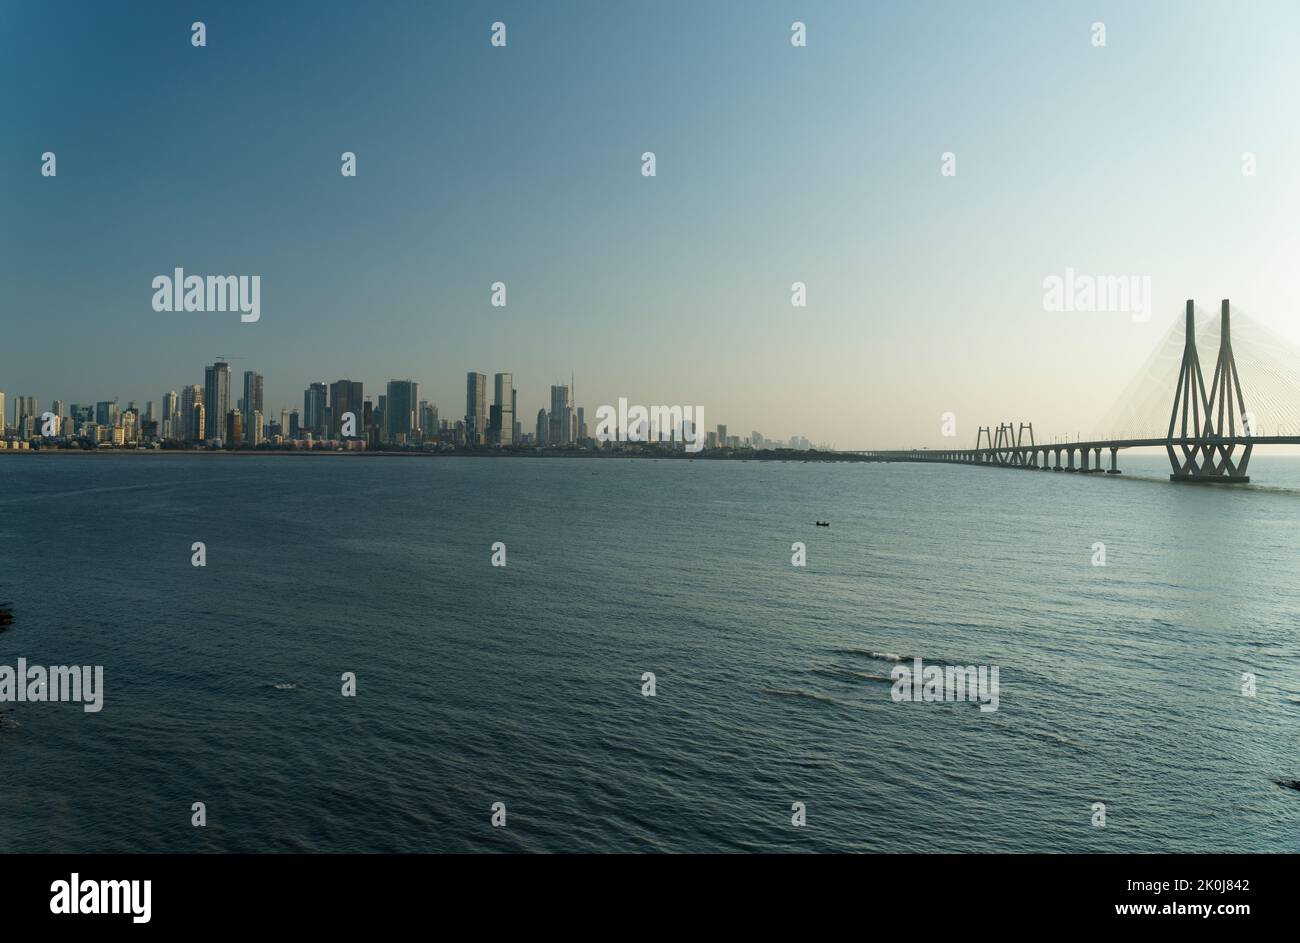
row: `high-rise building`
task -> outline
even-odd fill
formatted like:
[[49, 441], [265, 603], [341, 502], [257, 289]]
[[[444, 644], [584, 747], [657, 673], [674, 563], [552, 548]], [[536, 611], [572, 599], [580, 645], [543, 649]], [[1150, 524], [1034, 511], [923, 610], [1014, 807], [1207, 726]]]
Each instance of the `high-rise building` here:
[[329, 427], [328, 414], [329, 405], [327, 385], [323, 382], [313, 382], [304, 393], [304, 407], [302, 417], [303, 428], [317, 437], [322, 437]]
[[390, 380], [387, 386], [387, 395], [385, 405], [385, 419], [388, 442], [398, 442], [400, 437], [405, 437], [405, 441], [411, 442], [415, 440], [420, 426], [418, 382], [407, 380]]
[[243, 437], [243, 417], [239, 409], [235, 409], [228, 412], [225, 425], [224, 442], [224, 447], [230, 449], [235, 448], [240, 442]]
[[[204, 431], [204, 438], [210, 442], [223, 439], [227, 431], [230, 408], [230, 369], [227, 363], [218, 361], [205, 369], [204, 399], [206, 427]], [[228, 446], [233, 446], [238, 439], [224, 443]]]
[[300, 423], [300, 415], [298, 410], [295, 409], [290, 411], [288, 424], [286, 434], [292, 439], [296, 440], [302, 438], [302, 429]]
[[255, 412], [264, 412], [263, 389], [263, 376], [253, 371], [245, 371], [243, 378], [243, 411], [245, 415]]
[[34, 423], [36, 415], [36, 401], [34, 397], [28, 396], [17, 396], [15, 402], [15, 427], [21, 430], [25, 427], [25, 420], [30, 417]]
[[563, 385], [551, 385], [551, 406], [549, 416], [549, 445], [569, 445], [574, 439], [574, 421], [570, 387]]
[[426, 401], [420, 401], [420, 428], [421, 436], [425, 439], [433, 439], [438, 437], [440, 430], [440, 423], [436, 404], [430, 404]]
[[204, 400], [204, 389], [196, 383], [182, 388], [181, 392], [180, 413], [180, 428], [176, 432], [177, 438], [186, 442], [198, 442], [204, 440], [206, 432], [204, 422], [200, 422], [196, 425], [195, 415], [205, 415], [202, 409]]
[[469, 445], [482, 445], [485, 439], [487, 426], [486, 375], [469, 371], [467, 375], [466, 400], [466, 434]]
[[179, 415], [178, 410], [179, 399], [176, 390], [171, 390], [164, 395], [162, 413], [162, 427], [161, 434], [163, 439], [176, 439], [181, 437], [177, 428]]
[[363, 437], [365, 433], [364, 399], [362, 382], [343, 379], [330, 384], [329, 391], [330, 425], [330, 435], [334, 438], [342, 438], [345, 421], [345, 414], [352, 414], [354, 420], [351, 431], [352, 437]]
[[263, 442], [263, 413], [254, 409], [251, 413], [247, 414], [243, 436], [245, 442], [254, 448]]
[[110, 401], [97, 401], [95, 409], [95, 421], [98, 426], [114, 427], [118, 424], [119, 416], [119, 407], [117, 399]]
[[515, 427], [514, 408], [515, 393], [512, 374], [508, 373], [497, 373], [494, 378], [494, 402], [498, 413], [496, 423], [496, 445], [509, 446], [513, 444]]
[[535, 444], [541, 448], [549, 444], [549, 418], [546, 410], [543, 408], [538, 411], [536, 423], [536, 439]]
[[122, 434], [120, 443], [115, 435], [114, 440], [115, 444], [131, 444], [139, 441], [141, 428], [139, 409], [132, 405], [120, 415], [120, 426]]
[[71, 404], [70, 411], [74, 435], [83, 435], [86, 425], [93, 425], [95, 413], [94, 407], [87, 405]]
[[0, 392], [0, 436], [4, 435], [6, 427], [5, 396], [4, 392]]
[[189, 412], [186, 427], [191, 438], [186, 441], [203, 441], [203, 431], [206, 427], [206, 410], [200, 397], [194, 404]]

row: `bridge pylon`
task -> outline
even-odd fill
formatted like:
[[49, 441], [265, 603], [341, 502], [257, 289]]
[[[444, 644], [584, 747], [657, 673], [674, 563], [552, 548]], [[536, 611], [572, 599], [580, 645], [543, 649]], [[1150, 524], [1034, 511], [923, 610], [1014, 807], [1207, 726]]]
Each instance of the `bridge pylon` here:
[[[1252, 436], [1231, 345], [1229, 310], [1229, 300], [1221, 302], [1221, 338], [1214, 376], [1207, 394], [1196, 348], [1193, 300], [1187, 300], [1185, 345], [1168, 432], [1166, 446], [1172, 468], [1171, 481], [1192, 481], [1222, 483], [1248, 483], [1246, 470], [1254, 443], [1239, 441]], [[1239, 444], [1244, 448], [1239, 460], [1233, 457]], [[1183, 453], [1178, 457], [1175, 446]]]

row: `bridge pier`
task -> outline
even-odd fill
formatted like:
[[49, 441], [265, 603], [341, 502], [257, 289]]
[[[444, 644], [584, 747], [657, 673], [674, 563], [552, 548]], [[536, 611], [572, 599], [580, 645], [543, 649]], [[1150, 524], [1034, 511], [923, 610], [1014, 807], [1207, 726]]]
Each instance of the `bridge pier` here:
[[1118, 448], [1111, 448], [1110, 450], [1111, 456], [1110, 469], [1107, 470], [1107, 474], [1111, 474], [1113, 475], [1121, 473], [1117, 466], [1117, 458]]
[[1066, 451], [1068, 462], [1068, 464], [1065, 470], [1068, 472], [1073, 472], [1077, 471], [1074, 464], [1074, 449], [1068, 448], [1064, 451]]
[[1089, 449], [1083, 448], [1085, 449], [1080, 449], [1080, 458], [1081, 460], [1079, 472], [1087, 474], [1090, 470], [1089, 463]]
[[1063, 470], [1061, 463], [1061, 449], [1054, 449], [1055, 459], [1055, 465], [1053, 470], [1059, 472]]

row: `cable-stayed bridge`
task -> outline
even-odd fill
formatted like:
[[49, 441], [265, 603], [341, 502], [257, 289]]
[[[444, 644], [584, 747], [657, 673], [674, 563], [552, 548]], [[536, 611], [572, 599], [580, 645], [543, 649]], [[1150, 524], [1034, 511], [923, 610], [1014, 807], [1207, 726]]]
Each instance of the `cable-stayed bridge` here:
[[[1119, 474], [1118, 452], [1126, 448], [1158, 447], [1166, 450], [1171, 464], [1170, 480], [1215, 483], [1248, 483], [1248, 463], [1256, 446], [1300, 445], [1300, 409], [1294, 404], [1300, 392], [1300, 378], [1293, 369], [1268, 355], [1267, 345], [1261, 345], [1251, 358], [1260, 375], [1259, 395], [1278, 434], [1270, 436], [1248, 408], [1232, 345], [1229, 304], [1225, 298], [1221, 304], [1217, 358], [1207, 387], [1198, 352], [1193, 300], [1187, 301], [1183, 349], [1170, 407], [1168, 398], [1161, 409], [1170, 409], [1167, 429], [1151, 429], [1152, 381], [1160, 376], [1160, 349], [1108, 417], [1112, 427], [1128, 427], [1129, 433], [1072, 442], [1035, 442], [1032, 423], [1005, 423], [979, 428], [974, 448], [919, 449], [863, 452], [868, 457], [885, 462], [935, 462], [1073, 472]], [[1108, 467], [1103, 467], [1103, 453], [1108, 454]]]

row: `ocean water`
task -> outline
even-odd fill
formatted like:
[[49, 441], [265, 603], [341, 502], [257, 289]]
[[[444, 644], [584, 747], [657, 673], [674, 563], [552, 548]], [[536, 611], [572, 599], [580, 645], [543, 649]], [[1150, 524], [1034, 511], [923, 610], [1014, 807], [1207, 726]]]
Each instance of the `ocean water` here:
[[[0, 600], [13, 604], [14, 625], [0, 634], [0, 663], [104, 665], [104, 710], [90, 715], [74, 704], [0, 704], [0, 851], [547, 851], [1079, 851], [1300, 851], [1300, 793], [1274, 784], [1300, 775], [1300, 459], [1255, 456], [1250, 487], [1170, 485], [1163, 457], [1123, 456], [1119, 478], [952, 466], [631, 460], [162, 455], [0, 457]], [[893, 703], [888, 672], [918, 655], [928, 663], [999, 666], [999, 710], [983, 713], [972, 703]], [[206, 542], [207, 567], [190, 566], [192, 542]], [[807, 568], [790, 566], [793, 542], [807, 544]], [[341, 696], [342, 672], [356, 673], [357, 697]], [[493, 542], [507, 544], [507, 567], [491, 566]], [[490, 826], [494, 802], [506, 804], [507, 827]], [[207, 826], [191, 826], [193, 802], [206, 803]], [[806, 804], [807, 826], [791, 826], [793, 802]], [[656, 697], [641, 695], [643, 671], [656, 674]], [[1106, 827], [1093, 826], [1093, 802], [1106, 803]], [[1241, 694], [1244, 672], [1258, 676], [1255, 697]], [[1105, 543], [1106, 566], [1093, 566], [1096, 542]]]

